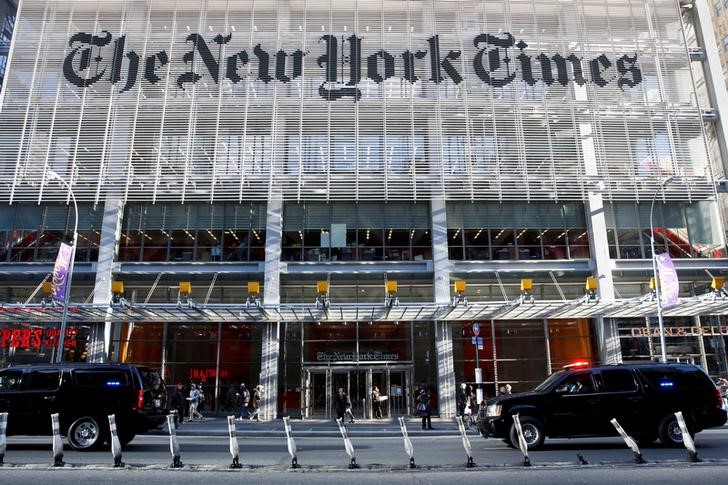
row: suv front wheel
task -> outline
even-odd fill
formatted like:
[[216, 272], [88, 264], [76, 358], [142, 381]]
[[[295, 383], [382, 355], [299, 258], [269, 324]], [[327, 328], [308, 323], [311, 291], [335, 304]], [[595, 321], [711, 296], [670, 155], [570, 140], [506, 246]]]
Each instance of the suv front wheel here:
[[80, 418], [73, 422], [69, 428], [67, 437], [70, 447], [75, 450], [88, 450], [96, 448], [102, 445], [104, 441], [102, 434], [102, 430], [97, 419], [90, 416], [86, 416]]
[[[540, 448], [543, 444], [545, 438], [543, 425], [538, 419], [528, 416], [520, 417], [521, 426], [524, 437], [529, 450], [534, 450]], [[519, 442], [515, 422], [511, 426], [509, 436], [511, 442], [517, 449]]]
[[[683, 439], [682, 432], [679, 426], [677, 419], [674, 414], [669, 414], [662, 419], [658, 429], [660, 440], [665, 446], [674, 447], [683, 447]], [[692, 438], [694, 435], [688, 422], [688, 429]]]

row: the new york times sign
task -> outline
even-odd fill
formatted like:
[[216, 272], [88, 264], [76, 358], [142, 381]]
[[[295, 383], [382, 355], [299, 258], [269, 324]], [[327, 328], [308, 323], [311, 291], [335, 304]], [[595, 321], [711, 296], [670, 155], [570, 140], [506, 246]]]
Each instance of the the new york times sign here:
[[[206, 78], [219, 84], [224, 78], [236, 85], [246, 79], [248, 69], [252, 69], [251, 76], [255, 82], [287, 84], [302, 76], [304, 57], [313, 56], [323, 79], [318, 91], [323, 99], [331, 101], [347, 98], [358, 100], [362, 97], [359, 85], [364, 78], [379, 84], [396, 76], [412, 84], [421, 81], [439, 84], [448, 79], [457, 86], [465, 80], [460, 50], [441, 50], [439, 35], [433, 35], [415, 51], [391, 52], [380, 50], [362, 59], [362, 39], [356, 35], [344, 36], [324, 35], [319, 38], [321, 52], [315, 53], [298, 50], [290, 52], [265, 50], [261, 44], [255, 45], [251, 52], [234, 48], [232, 34], [219, 34], [207, 41], [200, 33], [192, 33], [185, 40], [191, 48], [178, 60], [190, 69], [173, 80], [182, 91]], [[509, 33], [494, 35], [483, 33], [472, 38], [472, 64], [468, 66], [483, 83], [495, 87], [502, 87], [519, 80], [532, 86], [540, 82], [548, 86], [556, 84], [566, 86], [572, 82], [581, 86], [590, 83], [600, 87], [614, 85], [623, 90], [639, 84], [643, 78], [635, 52], [612, 57], [602, 54], [587, 59], [572, 53], [535, 53], [524, 40], [517, 40]], [[165, 66], [174, 61], [164, 49], [142, 59], [137, 52], [126, 48], [126, 35], [114, 39], [111, 33], [103, 30], [100, 35], [78, 32], [69, 39], [70, 51], [64, 61], [63, 70], [65, 78], [77, 87], [86, 88], [100, 82], [118, 84], [120, 93], [128, 92], [139, 82], [158, 84], [164, 80]], [[197, 71], [192, 68], [197, 55], [203, 67]], [[423, 72], [419, 62], [430, 77], [420, 78], [415, 72]], [[216, 55], [224, 44], [229, 55]]]

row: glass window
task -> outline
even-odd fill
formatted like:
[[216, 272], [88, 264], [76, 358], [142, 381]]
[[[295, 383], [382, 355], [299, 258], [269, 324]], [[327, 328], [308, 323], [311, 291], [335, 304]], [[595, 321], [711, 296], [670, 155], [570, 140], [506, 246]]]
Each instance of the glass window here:
[[129, 382], [127, 373], [119, 371], [96, 371], [77, 370], [73, 374], [75, 380], [78, 385], [84, 387], [125, 387], [129, 385]]
[[29, 380], [26, 386], [26, 390], [53, 390], [58, 389], [60, 382], [60, 370], [35, 370], [30, 372]]
[[0, 372], [0, 392], [16, 391], [20, 389], [20, 384], [22, 379], [23, 371], [21, 370], [5, 370]]
[[579, 394], [587, 394], [594, 393], [594, 386], [591, 373], [589, 372], [584, 372], [582, 373], [578, 373], [571, 376], [557, 386], [556, 392], [559, 393], [574, 395]]
[[637, 384], [634, 378], [632, 371], [625, 369], [606, 369], [601, 371], [597, 377], [599, 385], [600, 392], [612, 393], [613, 392], [629, 392], [637, 390]]

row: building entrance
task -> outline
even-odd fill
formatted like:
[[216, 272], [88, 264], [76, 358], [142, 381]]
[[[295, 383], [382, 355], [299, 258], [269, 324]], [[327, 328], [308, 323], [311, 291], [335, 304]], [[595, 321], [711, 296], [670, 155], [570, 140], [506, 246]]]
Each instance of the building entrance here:
[[411, 414], [411, 366], [372, 366], [368, 367], [348, 366], [331, 366], [329, 367], [305, 367], [305, 384], [302, 414], [305, 418], [336, 419], [335, 398], [338, 389], [343, 389], [351, 401], [353, 415], [358, 419], [372, 419], [374, 415], [371, 393], [373, 386], [377, 386], [381, 395], [386, 397], [381, 403], [382, 416], [389, 420], [396, 416]]

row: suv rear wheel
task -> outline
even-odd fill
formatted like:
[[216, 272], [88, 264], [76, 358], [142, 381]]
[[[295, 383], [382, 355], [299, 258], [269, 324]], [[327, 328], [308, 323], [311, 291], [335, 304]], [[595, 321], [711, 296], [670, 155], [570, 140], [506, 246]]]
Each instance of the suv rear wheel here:
[[[679, 426], [677, 419], [674, 414], [669, 414], [662, 419], [658, 429], [660, 440], [664, 445], [671, 447], [683, 447], [683, 439], [682, 432]], [[691, 430], [689, 423], [688, 424], [688, 429], [690, 432], [692, 438], [694, 434]]]
[[[526, 416], [520, 418], [522, 431], [529, 450], [535, 450], [542, 446], [545, 438], [544, 432], [544, 428], [540, 421], [535, 418]], [[510, 441], [514, 447], [518, 447], [519, 442], [515, 424], [514, 422], [511, 426], [509, 435]]]
[[86, 416], [80, 418], [73, 422], [69, 428], [67, 436], [69, 445], [75, 450], [89, 450], [99, 447], [104, 443], [103, 432], [96, 417]]

